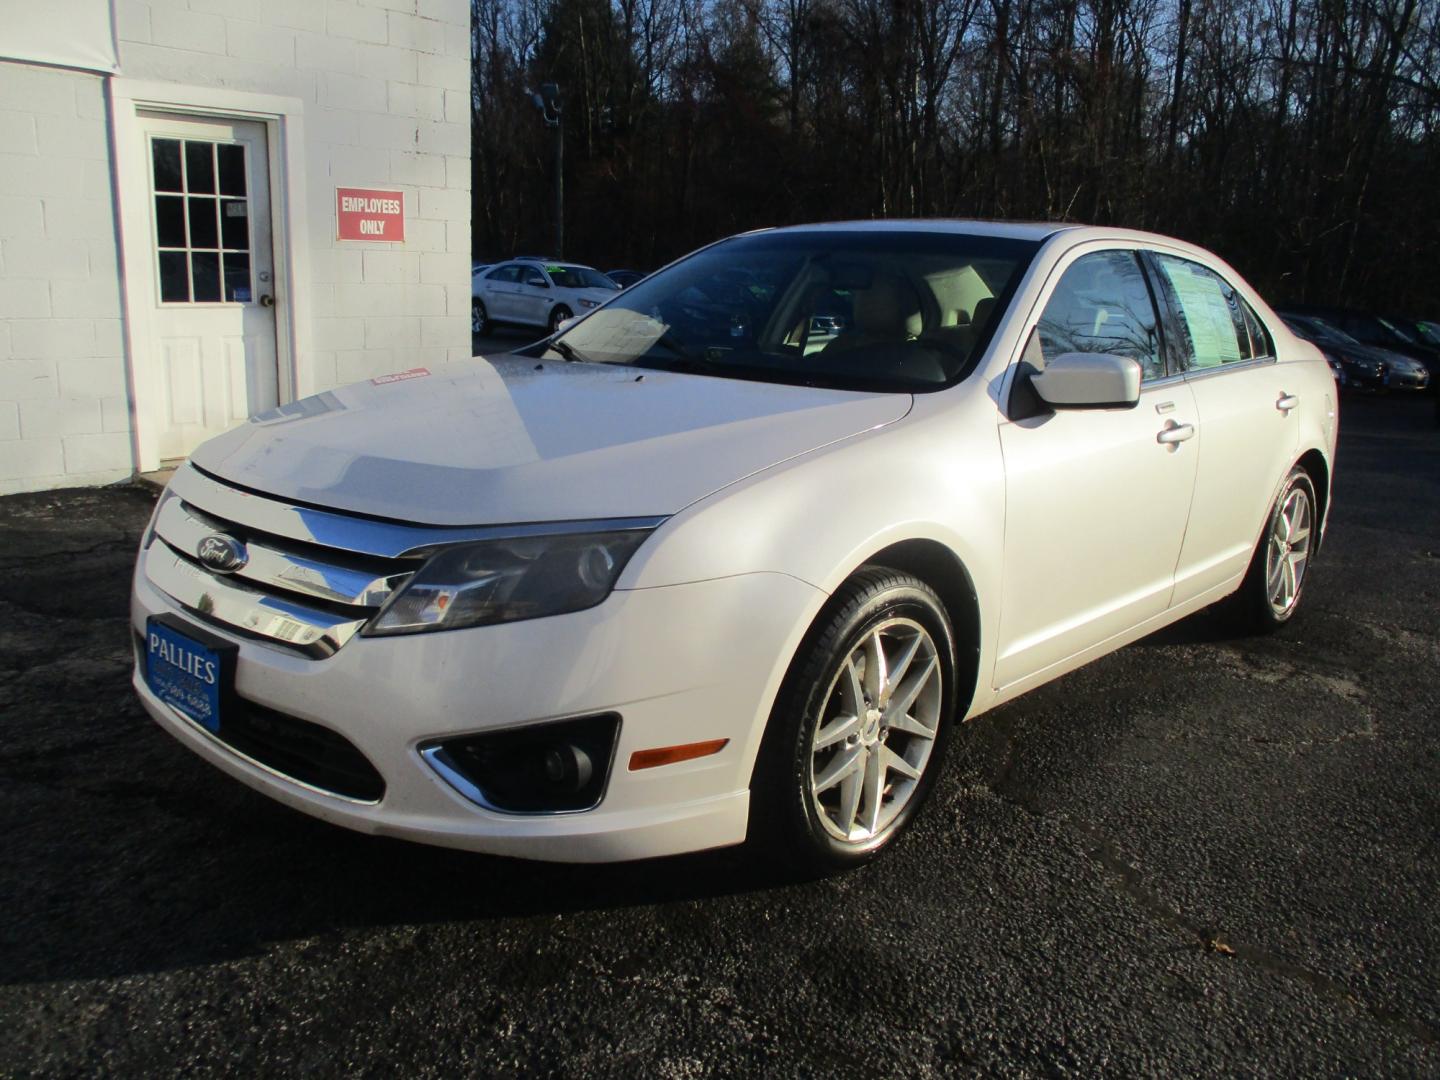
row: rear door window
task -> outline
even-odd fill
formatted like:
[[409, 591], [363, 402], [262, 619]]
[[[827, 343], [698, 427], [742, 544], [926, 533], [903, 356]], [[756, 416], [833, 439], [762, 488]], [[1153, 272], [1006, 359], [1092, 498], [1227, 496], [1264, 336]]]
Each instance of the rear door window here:
[[1243, 301], [1229, 283], [1206, 267], [1188, 260], [1156, 253], [1153, 257], [1158, 268], [1161, 284], [1177, 314], [1174, 327], [1181, 365], [1187, 371], [1210, 369], [1251, 359], [1257, 355], [1252, 340]]

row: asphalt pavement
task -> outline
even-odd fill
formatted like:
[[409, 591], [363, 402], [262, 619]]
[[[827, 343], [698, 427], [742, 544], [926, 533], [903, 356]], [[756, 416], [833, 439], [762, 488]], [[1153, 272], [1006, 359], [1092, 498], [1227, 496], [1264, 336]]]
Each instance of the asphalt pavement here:
[[1347, 400], [1330, 535], [1295, 623], [1268, 639], [1237, 638], [1221, 619], [1203, 613], [982, 717], [958, 733], [946, 771], [912, 832], [873, 866], [822, 881], [789, 882], [731, 850], [628, 866], [564, 867], [494, 859], [353, 834], [287, 810], [218, 773], [151, 724], [131, 696], [125, 600], [134, 547], [154, 496], [135, 486], [0, 498], [0, 1074], [342, 1073], [359, 1075], [828, 1076], [1196, 1074], [1440, 1075], [1440, 689], [1440, 438], [1428, 401]]

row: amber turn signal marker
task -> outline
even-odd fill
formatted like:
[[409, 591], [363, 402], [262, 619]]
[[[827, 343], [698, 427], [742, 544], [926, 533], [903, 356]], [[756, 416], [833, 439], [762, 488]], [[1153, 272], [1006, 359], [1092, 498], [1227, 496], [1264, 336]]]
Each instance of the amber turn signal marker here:
[[728, 744], [728, 739], [713, 740], [680, 745], [642, 750], [632, 753], [629, 764], [630, 772], [698, 758], [716, 754]]

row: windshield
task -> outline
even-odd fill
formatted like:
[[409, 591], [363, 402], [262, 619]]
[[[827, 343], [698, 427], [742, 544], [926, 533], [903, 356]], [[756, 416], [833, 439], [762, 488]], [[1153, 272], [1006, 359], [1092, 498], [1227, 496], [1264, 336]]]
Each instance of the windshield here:
[[598, 271], [587, 267], [564, 265], [547, 265], [545, 269], [555, 286], [563, 288], [593, 288], [617, 291], [619, 287], [607, 277]]
[[557, 350], [572, 359], [743, 378], [857, 389], [926, 390], [946, 386], [964, 376], [986, 346], [1019, 280], [1039, 246], [1037, 242], [966, 235], [896, 231], [777, 232], [741, 236], [716, 244], [637, 284], [559, 336]]
[[1341, 330], [1317, 318], [1298, 318], [1285, 320], [1302, 336], [1315, 340], [1329, 342], [1334, 344], [1355, 345], [1360, 344], [1357, 340]]
[[1397, 339], [1406, 344], [1416, 344], [1413, 338], [1407, 333], [1388, 319], [1377, 317], [1377, 321], [1383, 326]]

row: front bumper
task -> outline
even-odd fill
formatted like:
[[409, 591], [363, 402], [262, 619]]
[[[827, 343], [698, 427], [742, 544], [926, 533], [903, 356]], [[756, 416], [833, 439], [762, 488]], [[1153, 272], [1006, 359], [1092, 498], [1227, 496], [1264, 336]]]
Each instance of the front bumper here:
[[[455, 631], [384, 638], [356, 637], [329, 658], [314, 659], [198, 621], [148, 582], [142, 551], [132, 594], [132, 627], [143, 635], [149, 615], [176, 614], [238, 645], [234, 692], [248, 702], [337, 731], [357, 747], [382, 775], [386, 791], [378, 802], [366, 803], [323, 792], [245, 757], [150, 693], [138, 661], [133, 684], [150, 716], [185, 745], [232, 776], [293, 808], [362, 832], [517, 857], [579, 862], [637, 859], [735, 844], [746, 837], [749, 776], [766, 717], [796, 640], [825, 597], [814, 587], [782, 574], [757, 574], [658, 588], [615, 592], [598, 607], [562, 616]], [[419, 749], [434, 740], [602, 712], [619, 713], [621, 722], [611, 775], [599, 806], [581, 813], [520, 815], [489, 810], [467, 799], [422, 757]], [[627, 768], [633, 751], [717, 739], [729, 740], [719, 754], [637, 772]]]

